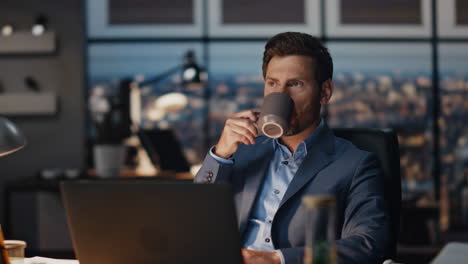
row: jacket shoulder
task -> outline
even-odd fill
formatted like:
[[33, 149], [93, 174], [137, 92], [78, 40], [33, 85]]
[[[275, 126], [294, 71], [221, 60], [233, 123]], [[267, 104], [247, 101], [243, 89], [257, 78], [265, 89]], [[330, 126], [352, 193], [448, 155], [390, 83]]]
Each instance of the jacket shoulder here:
[[376, 158], [375, 154], [374, 154], [370, 152], [359, 148], [350, 141], [346, 139], [338, 137], [335, 136], [335, 147], [336, 155], [342, 158], [350, 159], [355, 161], [356, 162], [363, 159], [365, 157], [372, 156], [370, 157]]

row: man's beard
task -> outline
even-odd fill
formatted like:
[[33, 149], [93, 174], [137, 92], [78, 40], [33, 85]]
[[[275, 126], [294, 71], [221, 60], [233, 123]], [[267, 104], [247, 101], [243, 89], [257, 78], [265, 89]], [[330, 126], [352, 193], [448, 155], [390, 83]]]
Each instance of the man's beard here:
[[286, 132], [285, 136], [292, 136], [297, 134], [303, 131], [304, 129], [305, 128], [301, 128], [299, 121], [299, 120], [296, 114], [295, 113], [291, 119], [291, 120], [288, 131]]
[[313, 120], [320, 120], [320, 116], [316, 118], [306, 119], [308, 120], [303, 119], [301, 123], [299, 116], [294, 113], [291, 119], [288, 130], [287, 131], [284, 136], [293, 136], [298, 134], [302, 132], [311, 126], [315, 121]]

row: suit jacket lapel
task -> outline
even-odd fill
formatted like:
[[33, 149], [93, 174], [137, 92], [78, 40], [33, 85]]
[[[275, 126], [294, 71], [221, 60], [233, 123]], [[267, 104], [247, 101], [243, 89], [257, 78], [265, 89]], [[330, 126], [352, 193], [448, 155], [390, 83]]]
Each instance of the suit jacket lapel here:
[[333, 161], [334, 145], [334, 136], [331, 130], [330, 130], [325, 123], [322, 128], [314, 138], [309, 148], [306, 156], [288, 187], [288, 188], [280, 204], [280, 208], [284, 204], [305, 185], [314, 178], [319, 171], [320, 171], [331, 162]]
[[261, 187], [262, 182], [266, 173], [269, 163], [272, 158], [274, 153], [273, 144], [271, 139], [267, 139], [262, 142], [261, 141], [253, 159], [249, 159], [249, 163], [248, 168], [243, 176], [245, 178], [245, 182], [244, 186], [240, 213], [239, 218], [239, 225], [241, 234], [245, 231], [246, 223], [258, 192]]

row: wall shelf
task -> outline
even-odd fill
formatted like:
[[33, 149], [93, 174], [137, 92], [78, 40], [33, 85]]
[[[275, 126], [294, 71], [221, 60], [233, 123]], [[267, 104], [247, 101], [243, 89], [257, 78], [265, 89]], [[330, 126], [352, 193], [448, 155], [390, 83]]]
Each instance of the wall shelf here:
[[39, 36], [32, 35], [31, 31], [22, 31], [18, 32], [14, 32], [11, 36], [0, 36], [0, 54], [46, 54], [53, 53], [56, 49], [56, 36], [55, 32], [46, 32]]
[[43, 92], [39, 93], [29, 92], [14, 92], [16, 93], [10, 92], [8, 93], [0, 94], [0, 114], [5, 115], [13, 116], [26, 115], [54, 115], [57, 111], [57, 97], [55, 93], [51, 92]]

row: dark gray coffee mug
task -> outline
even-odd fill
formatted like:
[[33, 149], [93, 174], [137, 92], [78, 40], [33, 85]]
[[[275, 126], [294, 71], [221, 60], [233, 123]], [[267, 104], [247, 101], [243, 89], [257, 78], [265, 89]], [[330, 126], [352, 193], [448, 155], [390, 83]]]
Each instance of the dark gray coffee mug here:
[[294, 102], [288, 95], [284, 93], [277, 93], [272, 93], [264, 97], [259, 119], [257, 123], [259, 128], [264, 135], [273, 138], [278, 138], [286, 134], [289, 128], [290, 121], [294, 111]]

